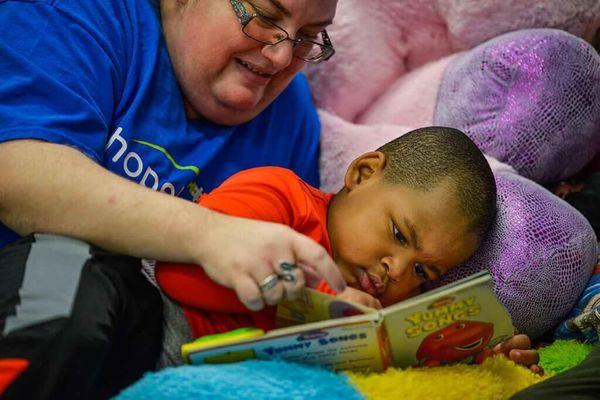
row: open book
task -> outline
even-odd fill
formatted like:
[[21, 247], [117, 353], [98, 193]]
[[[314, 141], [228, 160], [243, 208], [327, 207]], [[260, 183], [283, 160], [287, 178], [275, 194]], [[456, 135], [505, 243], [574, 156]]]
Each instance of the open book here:
[[379, 310], [343, 301], [332, 296], [308, 289], [301, 299], [279, 303], [277, 314], [278, 326], [283, 326], [265, 334], [246, 329], [240, 335], [218, 340], [200, 340], [182, 346], [182, 353], [187, 361], [193, 364], [233, 362], [252, 358], [263, 359], [279, 358], [290, 361], [322, 365], [338, 370], [350, 370], [367, 372], [382, 371], [391, 366], [401, 367], [414, 366], [434, 366], [458, 362], [480, 362], [492, 353], [490, 348], [512, 335], [514, 330], [510, 317], [492, 290], [492, 282], [489, 273], [482, 272]]

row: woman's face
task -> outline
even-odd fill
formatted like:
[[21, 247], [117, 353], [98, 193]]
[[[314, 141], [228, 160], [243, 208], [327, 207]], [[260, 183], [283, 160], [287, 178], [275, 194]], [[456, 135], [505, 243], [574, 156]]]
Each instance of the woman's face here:
[[[227, 125], [239, 124], [250, 120], [267, 107], [286, 87], [295, 75], [304, 65], [303, 61], [292, 56], [292, 42], [285, 41], [274, 46], [264, 45], [246, 36], [229, 0], [161, 0], [161, 17], [166, 40], [173, 66], [183, 94], [188, 117], [193, 118], [203, 117], [214, 122]], [[291, 37], [314, 37], [330, 23], [334, 16], [337, 0], [252, 0], [241, 2], [251, 15], [257, 10], [287, 31]]]

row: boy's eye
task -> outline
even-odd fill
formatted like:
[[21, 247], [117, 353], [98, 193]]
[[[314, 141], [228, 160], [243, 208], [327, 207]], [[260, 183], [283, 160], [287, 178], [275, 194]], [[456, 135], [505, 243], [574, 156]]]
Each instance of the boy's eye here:
[[396, 239], [400, 244], [404, 245], [408, 244], [408, 243], [405, 237], [400, 231], [396, 225], [397, 224], [393, 223], [393, 234]]
[[422, 264], [418, 263], [415, 263], [414, 268], [415, 273], [422, 279], [424, 280], [428, 280], [428, 276], [427, 272], [425, 268]]

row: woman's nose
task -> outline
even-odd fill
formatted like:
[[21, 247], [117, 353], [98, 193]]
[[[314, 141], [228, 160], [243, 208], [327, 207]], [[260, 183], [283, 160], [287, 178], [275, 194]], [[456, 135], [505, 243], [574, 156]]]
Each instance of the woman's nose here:
[[269, 59], [272, 65], [279, 71], [284, 69], [289, 66], [292, 61], [293, 55], [293, 44], [290, 40], [286, 40], [274, 45], [265, 45], [262, 49], [262, 53], [265, 57]]

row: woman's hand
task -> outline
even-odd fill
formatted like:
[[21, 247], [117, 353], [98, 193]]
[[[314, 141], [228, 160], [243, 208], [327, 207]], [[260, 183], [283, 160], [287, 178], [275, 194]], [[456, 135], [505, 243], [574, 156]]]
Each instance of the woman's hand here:
[[196, 251], [198, 264], [202, 266], [210, 278], [222, 285], [235, 290], [241, 302], [251, 310], [259, 310], [266, 304], [273, 305], [285, 298], [290, 299], [296, 298], [306, 282], [305, 271], [310, 275], [316, 273], [328, 282], [333, 289], [339, 292], [345, 291], [346, 285], [338, 268], [324, 248], [308, 237], [300, 234], [285, 225], [234, 217], [205, 209], [209, 216], [199, 233], [203, 235], [196, 243], [202, 243]]
[[[74, 237], [94, 244], [106, 250], [142, 258], [202, 265], [209, 276], [218, 283], [235, 290], [241, 301], [253, 310], [261, 309], [265, 303], [274, 304], [284, 298], [293, 298], [305, 284], [303, 269], [313, 270], [327, 280], [334, 290], [342, 291], [346, 286], [337, 267], [323, 248], [312, 240], [283, 225], [233, 217], [215, 212], [192, 202], [154, 191], [109, 172], [76, 150], [66, 146], [30, 140], [17, 140], [0, 144], [0, 221], [23, 236], [33, 232], [45, 232]], [[260, 291], [258, 285], [271, 275], [294, 276], [295, 282], [278, 280], [273, 288]], [[284, 271], [280, 266], [283, 262], [299, 265], [294, 271]]]
[[496, 354], [503, 354], [508, 358], [516, 363], [521, 364], [529, 368], [533, 372], [542, 375], [544, 370], [538, 365], [539, 359], [539, 355], [537, 351], [531, 348], [531, 342], [528, 336], [523, 334], [517, 334], [493, 347], [492, 351]]
[[366, 292], [355, 289], [351, 287], [346, 287], [346, 289], [338, 294], [337, 297], [343, 300], [348, 301], [366, 306], [371, 308], [380, 309], [382, 308], [380, 301]]

